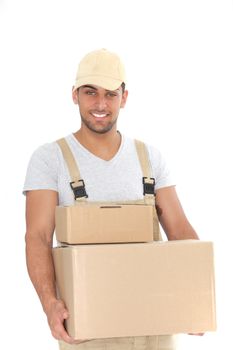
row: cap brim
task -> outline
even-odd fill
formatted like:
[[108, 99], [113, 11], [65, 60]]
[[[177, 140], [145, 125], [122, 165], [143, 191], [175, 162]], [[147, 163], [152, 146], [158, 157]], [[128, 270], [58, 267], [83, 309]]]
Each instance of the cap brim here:
[[103, 88], [107, 90], [111, 90], [111, 91], [115, 90], [119, 88], [123, 82], [124, 81], [122, 81], [115, 79], [111, 79], [106, 77], [92, 76], [88, 77], [80, 78], [77, 80], [76, 80], [73, 90], [75, 90], [84, 85], [95, 85]]

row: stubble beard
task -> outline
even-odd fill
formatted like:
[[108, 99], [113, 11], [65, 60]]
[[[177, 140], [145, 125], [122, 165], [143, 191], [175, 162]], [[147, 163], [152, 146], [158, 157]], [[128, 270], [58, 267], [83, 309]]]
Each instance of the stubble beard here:
[[108, 124], [99, 128], [94, 126], [92, 122], [91, 121], [87, 121], [81, 114], [81, 119], [83, 123], [89, 130], [98, 134], [104, 134], [110, 131], [116, 123], [117, 122], [117, 118], [113, 121], [109, 121]]

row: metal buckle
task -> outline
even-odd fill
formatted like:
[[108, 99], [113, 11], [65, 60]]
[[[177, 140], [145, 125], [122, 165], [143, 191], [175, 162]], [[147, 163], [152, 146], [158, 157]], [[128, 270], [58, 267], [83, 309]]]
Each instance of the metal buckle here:
[[[71, 189], [72, 189], [74, 194], [75, 200], [78, 198], [83, 198], [83, 197], [87, 198], [88, 196], [86, 192], [85, 185], [84, 181], [81, 179], [77, 181], [70, 182]], [[75, 185], [72, 185], [77, 183], [81, 183], [80, 185], [74, 186]]]
[[147, 194], [151, 194], [155, 195], [155, 179], [153, 178], [143, 177], [143, 195]]

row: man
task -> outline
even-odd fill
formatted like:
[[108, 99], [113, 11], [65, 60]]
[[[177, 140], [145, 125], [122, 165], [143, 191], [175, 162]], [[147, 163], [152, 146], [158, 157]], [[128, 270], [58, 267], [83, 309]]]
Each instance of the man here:
[[[65, 137], [74, 155], [85, 183], [89, 201], [126, 201], [142, 199], [141, 171], [134, 145], [134, 141], [120, 134], [117, 129], [117, 121], [119, 112], [126, 104], [128, 92], [125, 88], [125, 76], [123, 64], [117, 55], [106, 50], [102, 49], [90, 53], [84, 57], [79, 66], [77, 77], [72, 94], [74, 103], [78, 106], [81, 118], [81, 126], [78, 131]], [[93, 340], [79, 345], [68, 335], [64, 327], [64, 321], [69, 315], [63, 301], [58, 299], [56, 293], [54, 270], [52, 256], [52, 243], [55, 224], [54, 214], [56, 205], [73, 205], [73, 197], [68, 170], [57, 142], [44, 145], [35, 151], [29, 164], [24, 189], [26, 196], [26, 248], [27, 264], [30, 277], [39, 297], [45, 313], [53, 336], [61, 341], [60, 345], [61, 349], [82, 349], [83, 346], [91, 348], [105, 349], [132, 348], [132, 338], [126, 338], [120, 339], [111, 345], [111, 340], [107, 343]], [[159, 220], [169, 240], [188, 239], [198, 239], [197, 235], [187, 219], [177, 196], [174, 185], [170, 178], [169, 172], [160, 153], [152, 147], [147, 145], [148, 152], [155, 182], [156, 206]], [[170, 345], [164, 345], [163, 349], [171, 349]], [[149, 349], [160, 349], [157, 344]], [[150, 348], [146, 345], [142, 349]]]

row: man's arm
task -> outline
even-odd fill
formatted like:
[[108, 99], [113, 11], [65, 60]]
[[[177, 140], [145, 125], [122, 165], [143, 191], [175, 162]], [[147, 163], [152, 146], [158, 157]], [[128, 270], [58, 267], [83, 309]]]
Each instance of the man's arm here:
[[57, 192], [50, 190], [36, 190], [27, 192], [26, 201], [26, 258], [29, 275], [40, 299], [43, 309], [47, 316], [48, 322], [53, 336], [57, 339], [70, 343], [74, 343], [74, 341], [67, 333], [64, 328], [63, 323], [68, 316], [68, 312], [64, 305], [63, 301], [57, 299], [56, 292], [54, 268], [52, 254], [52, 243], [55, 224], [55, 208], [58, 202], [58, 196]]
[[168, 240], [196, 239], [198, 239], [198, 236], [186, 217], [180, 202], [176, 193], [175, 186], [170, 186], [172, 187], [168, 187], [162, 188], [157, 190], [156, 195], [156, 206], [159, 220], [167, 236]]

